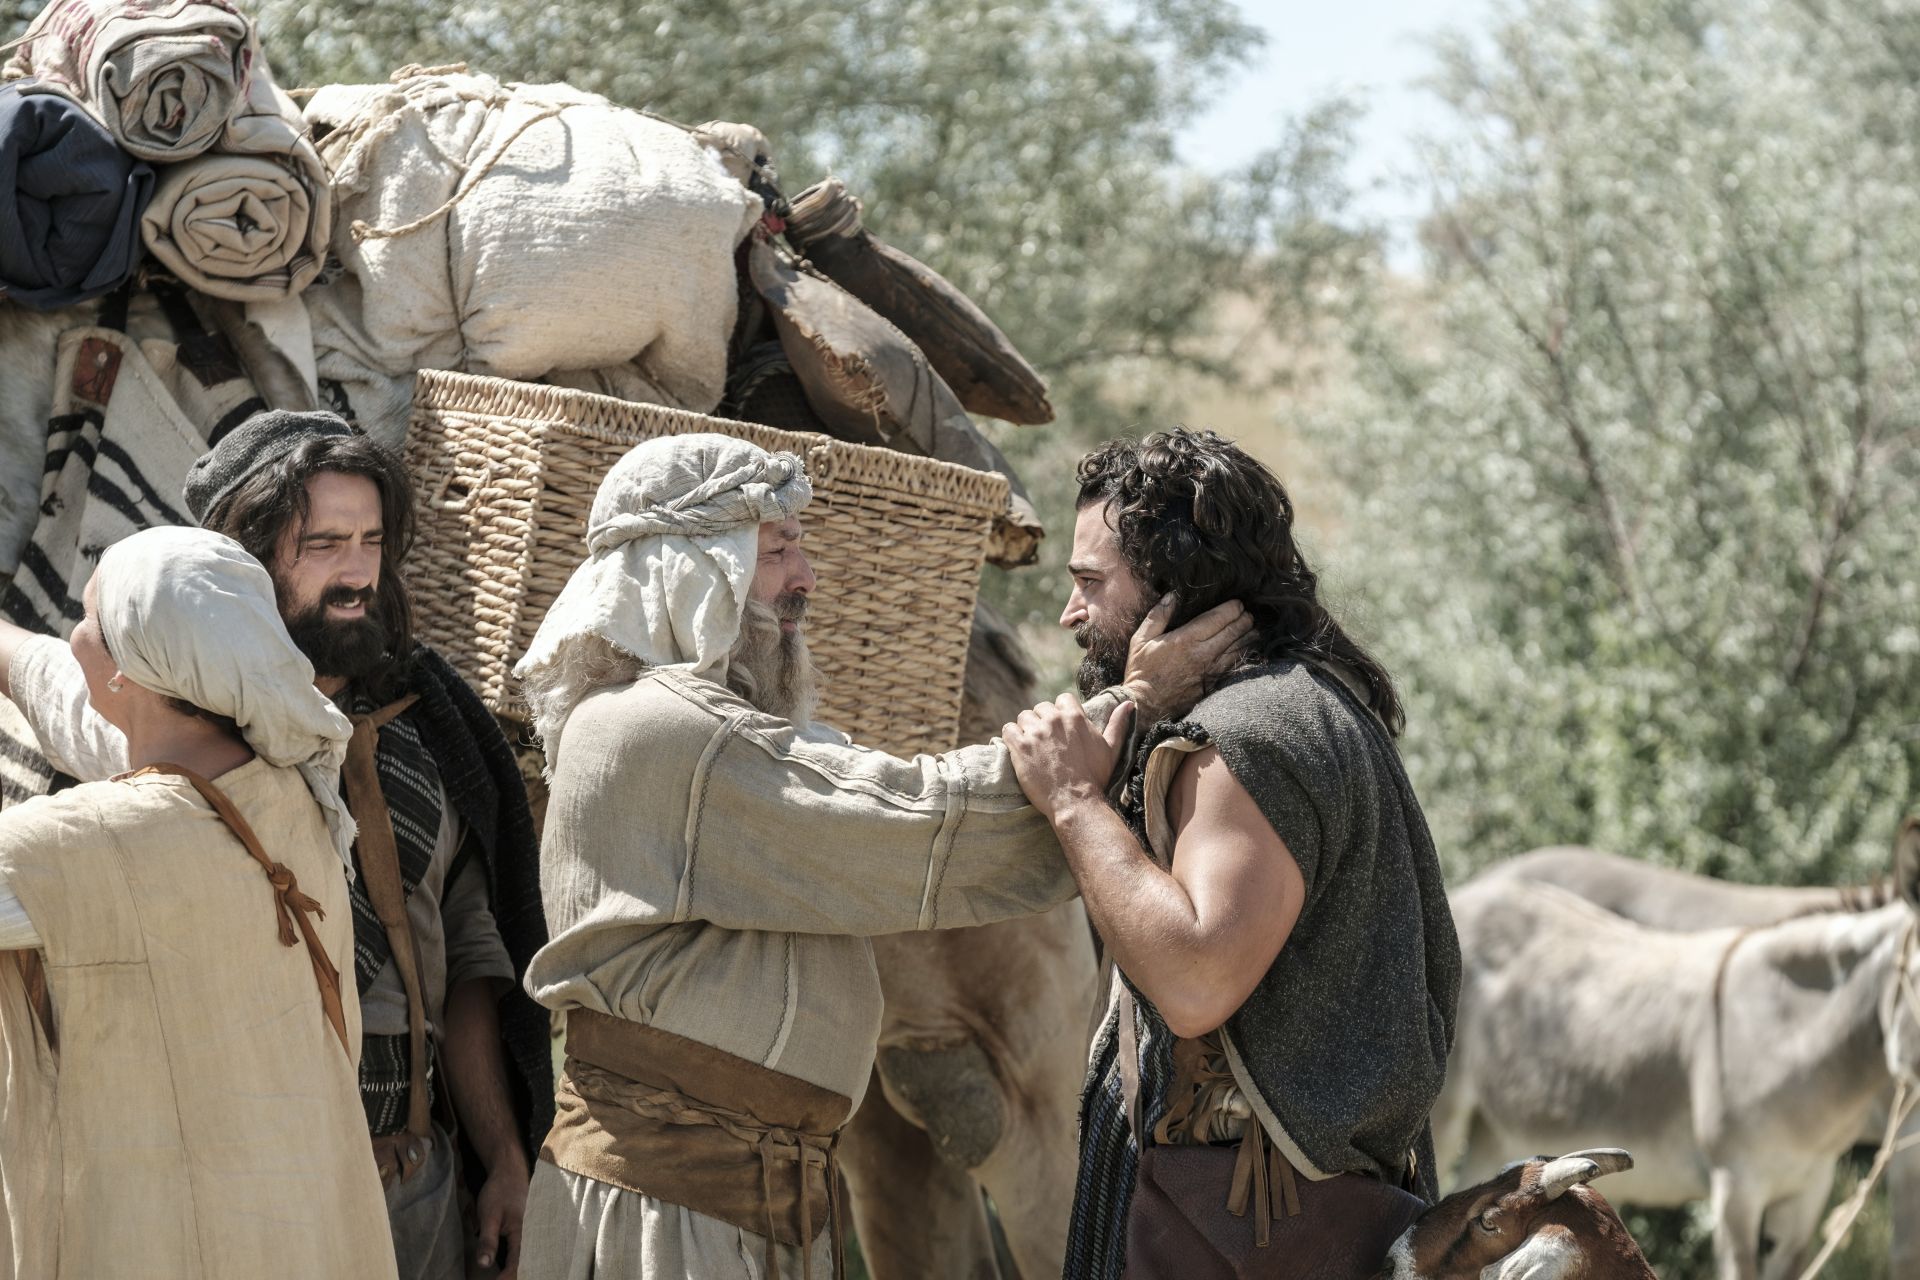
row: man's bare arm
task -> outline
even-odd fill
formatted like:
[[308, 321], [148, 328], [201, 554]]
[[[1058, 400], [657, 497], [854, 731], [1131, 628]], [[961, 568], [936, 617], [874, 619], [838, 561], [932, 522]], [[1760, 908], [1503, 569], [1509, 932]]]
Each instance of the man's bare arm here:
[[461, 981], [449, 990], [446, 1003], [445, 1071], [461, 1125], [488, 1173], [476, 1205], [482, 1266], [499, 1260], [504, 1278], [516, 1274], [526, 1191], [531, 1175], [521, 1143], [501, 1043], [497, 1003], [508, 985], [496, 978]]
[[1104, 789], [1128, 730], [1131, 707], [1123, 707], [1104, 728], [1094, 725], [1070, 695], [1025, 711], [1002, 731], [1017, 778], [1031, 803], [1049, 818], [1090, 916], [1124, 974], [1154, 1003], [1175, 1033], [1189, 1038], [1211, 1031], [1231, 1016], [1257, 985], [1289, 936], [1304, 902], [1304, 878], [1287, 848], [1213, 747], [1188, 755], [1175, 776], [1168, 800], [1174, 845], [1171, 871], [1156, 864], [1108, 802]]

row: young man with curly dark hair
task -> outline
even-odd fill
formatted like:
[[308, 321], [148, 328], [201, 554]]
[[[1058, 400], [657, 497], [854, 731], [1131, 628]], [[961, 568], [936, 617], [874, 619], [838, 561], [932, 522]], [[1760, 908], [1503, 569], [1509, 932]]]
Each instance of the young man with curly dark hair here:
[[1237, 598], [1253, 620], [1242, 663], [1190, 707], [1137, 708], [1132, 753], [1117, 753], [1070, 695], [1025, 713], [1004, 732], [1023, 791], [1051, 821], [1118, 977], [1083, 1101], [1081, 1162], [1067, 1262], [1068, 1277], [1210, 1276], [1266, 1247], [1274, 1276], [1295, 1274], [1298, 1232], [1311, 1228], [1370, 1273], [1418, 1201], [1401, 1188], [1433, 1194], [1427, 1112], [1440, 1090], [1451, 1041], [1461, 962], [1432, 841], [1393, 744], [1405, 715], [1390, 675], [1329, 613], [1293, 534], [1293, 507], [1278, 478], [1233, 443], [1210, 432], [1174, 431], [1108, 443], [1081, 461], [1069, 600], [1061, 619], [1087, 651], [1079, 679], [1083, 697], [1117, 683], [1137, 626], [1150, 634]]

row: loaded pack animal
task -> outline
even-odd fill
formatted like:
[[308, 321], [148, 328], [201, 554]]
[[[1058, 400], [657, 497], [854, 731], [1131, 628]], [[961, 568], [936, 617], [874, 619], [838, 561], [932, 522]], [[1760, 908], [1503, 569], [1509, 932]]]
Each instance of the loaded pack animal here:
[[1466, 964], [1452, 1072], [1433, 1117], [1443, 1168], [1458, 1158], [1462, 1180], [1483, 1178], [1513, 1150], [1564, 1149], [1598, 1141], [1626, 1141], [1639, 1156], [1634, 1169], [1614, 1183], [1616, 1199], [1651, 1207], [1709, 1200], [1720, 1280], [1784, 1280], [1799, 1273], [1828, 1200], [1837, 1159], [1854, 1143], [1890, 1085], [1920, 1071], [1920, 953], [1913, 945], [1920, 902], [1920, 824], [1909, 820], [1894, 843], [1895, 901], [1867, 910], [1830, 909], [1766, 925], [1684, 932], [1646, 928], [1557, 887], [1495, 872], [1465, 885], [1452, 899]]
[[[1077, 898], [1045, 914], [974, 928], [894, 935], [873, 940], [885, 1002], [874, 1086], [846, 1131], [841, 1152], [863, 1254], [876, 1280], [991, 1280], [1000, 1274], [981, 1192], [991, 1195], [1014, 1268], [1027, 1278], [1058, 1276], [1064, 1259], [1076, 1166], [1079, 1093], [1086, 1069], [1086, 1032], [1101, 991], [1086, 913]], [[969, 649], [960, 731], [962, 742], [984, 741], [1039, 698], [1030, 661], [1011, 626], [982, 604], [977, 612]]]
[[1589, 1183], [1600, 1176], [1633, 1168], [1633, 1158], [1623, 1149], [1605, 1148], [1515, 1162], [1487, 1180], [1448, 1195], [1422, 1215], [1393, 1245], [1377, 1280], [1654, 1280], [1654, 1271], [1613, 1208]]
[[[1743, 884], [1671, 869], [1648, 861], [1581, 846], [1558, 846], [1531, 851], [1500, 863], [1482, 874], [1556, 885], [1610, 911], [1648, 927], [1685, 932], [1764, 925], [1819, 912], [1859, 910], [1884, 904], [1891, 889], [1880, 877], [1870, 886], [1782, 886]], [[1920, 1118], [1912, 1118], [1901, 1131], [1902, 1142], [1913, 1141], [1894, 1155], [1887, 1171], [1888, 1193], [1893, 1206], [1888, 1273], [1897, 1276], [1920, 1275]], [[1878, 1104], [1865, 1116], [1856, 1144], [1875, 1147], [1884, 1140], [1894, 1090], [1890, 1081]]]

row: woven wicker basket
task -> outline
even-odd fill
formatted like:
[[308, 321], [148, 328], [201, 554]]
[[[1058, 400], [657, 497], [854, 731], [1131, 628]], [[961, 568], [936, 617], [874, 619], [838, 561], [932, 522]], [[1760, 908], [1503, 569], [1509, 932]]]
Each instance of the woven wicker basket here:
[[819, 579], [807, 632], [824, 681], [820, 717], [862, 743], [898, 754], [949, 749], [955, 744], [970, 625], [990, 523], [1008, 505], [1008, 483], [999, 476], [888, 450], [557, 388], [464, 374], [426, 371], [417, 376], [406, 453], [416, 484], [420, 528], [410, 576], [420, 638], [439, 649], [497, 712], [525, 719], [510, 669], [526, 649], [548, 608], [583, 556], [587, 515], [603, 474], [636, 442], [663, 435], [716, 431], [804, 457], [815, 498], [804, 514], [808, 553]]

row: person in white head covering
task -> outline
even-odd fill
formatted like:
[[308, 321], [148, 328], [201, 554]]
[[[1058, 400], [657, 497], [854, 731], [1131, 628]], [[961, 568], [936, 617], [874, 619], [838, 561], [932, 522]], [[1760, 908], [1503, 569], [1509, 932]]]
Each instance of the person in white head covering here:
[[[526, 1280], [584, 1280], [590, 1276], [825, 1279], [839, 1238], [834, 1143], [870, 1081], [882, 1008], [869, 938], [892, 932], [976, 925], [1051, 908], [1073, 893], [1055, 839], [1023, 797], [999, 742], [906, 760], [858, 747], [811, 717], [811, 669], [804, 642], [807, 601], [816, 586], [800, 519], [811, 492], [800, 461], [726, 436], [689, 434], [640, 444], [608, 472], [590, 514], [587, 558], [556, 601], [517, 670], [546, 748], [551, 787], [541, 856], [550, 939], [528, 968], [527, 990], [567, 1019], [567, 1061], [551, 1130], [529, 1192], [520, 1274]], [[1158, 680], [1183, 679], [1201, 657], [1177, 643], [1166, 646]], [[1089, 704], [1104, 719], [1126, 695], [1109, 691]]]
[[[795, 566], [805, 566], [796, 516], [811, 501], [812, 488], [799, 459], [726, 436], [698, 434], [652, 440], [628, 452], [604, 477], [589, 515], [588, 559], [578, 567], [556, 599], [516, 669], [534, 706], [537, 733], [550, 744], [576, 699], [597, 681], [594, 672], [608, 654], [651, 668], [670, 668], [725, 682], [746, 617], [784, 610], [793, 616], [779, 620], [797, 680], [811, 673], [797, 638], [813, 578], [772, 581], [764, 599], [753, 598], [764, 528], [776, 525], [782, 553], [791, 545]], [[790, 715], [799, 707], [785, 706], [778, 713], [805, 722], [810, 714]]]
[[393, 1277], [395, 1261], [385, 1233], [363, 1229], [385, 1214], [378, 1176], [369, 1158], [356, 1080], [359, 1012], [355, 990], [338, 979], [352, 940], [343, 857], [353, 829], [337, 799], [337, 776], [352, 726], [322, 693], [280, 617], [268, 572], [233, 540], [200, 529], [162, 528], [137, 533], [108, 549], [85, 592], [86, 614], [70, 638], [96, 710], [125, 735], [131, 771], [0, 812], [0, 1053], [6, 1060], [0, 1108], [0, 1184], [6, 1208], [0, 1277], [86, 1277], [115, 1274], [216, 1277]]

